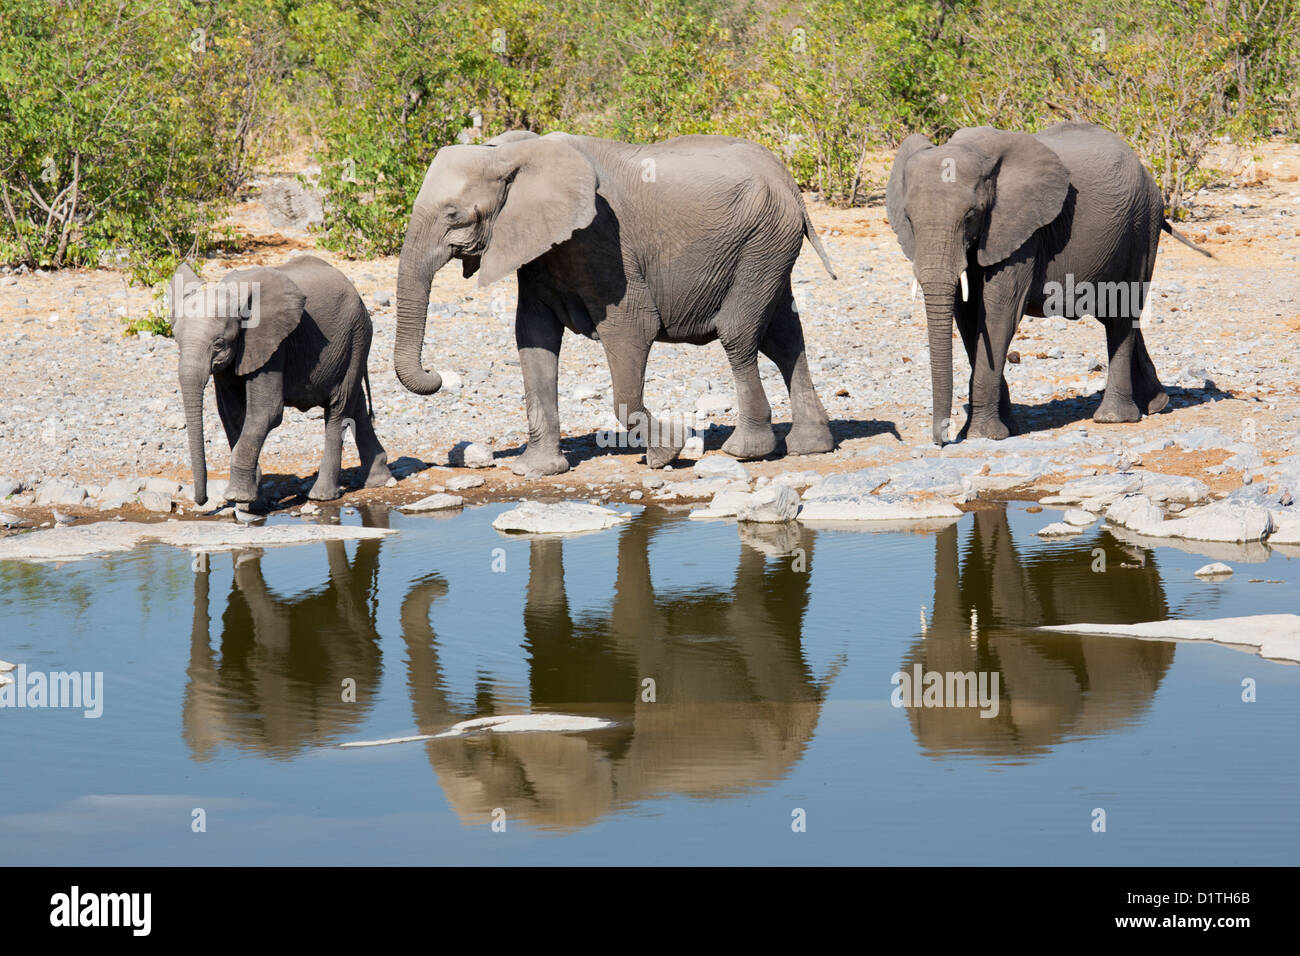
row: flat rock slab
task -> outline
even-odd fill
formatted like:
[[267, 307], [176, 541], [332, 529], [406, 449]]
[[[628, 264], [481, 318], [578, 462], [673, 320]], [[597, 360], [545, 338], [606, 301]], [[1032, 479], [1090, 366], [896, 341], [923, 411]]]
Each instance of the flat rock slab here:
[[424, 734], [367, 741], [360, 741], [341, 744], [340, 748], [358, 748], [459, 737], [488, 733], [580, 733], [606, 729], [616, 726], [615, 722], [601, 718], [573, 715], [546, 713], [503, 715], [461, 721], [439, 734]]
[[464, 500], [461, 496], [442, 493], [436, 493], [420, 500], [406, 505], [400, 506], [399, 510], [405, 513], [421, 513], [462, 508]]
[[1050, 631], [1158, 640], [1205, 641], [1238, 647], [1255, 648], [1257, 653], [1266, 659], [1300, 663], [1300, 616], [1293, 614], [1275, 614], [1230, 618], [1199, 620], [1172, 620], [1126, 625], [1100, 624], [1079, 624], [1045, 627]]
[[564, 502], [553, 504], [530, 501], [525, 501], [515, 508], [498, 515], [492, 526], [499, 531], [513, 533], [544, 534], [556, 534], [577, 533], [603, 530], [629, 520], [631, 516], [601, 506], [575, 502]]
[[1221, 501], [1195, 509], [1189, 509], [1176, 518], [1165, 520], [1162, 511], [1141, 494], [1122, 497], [1109, 507], [1105, 513], [1108, 521], [1151, 538], [1173, 538], [1217, 542], [1259, 542], [1268, 537], [1273, 528], [1272, 517], [1267, 509], [1230, 501]]
[[212, 552], [304, 544], [320, 541], [373, 539], [396, 533], [391, 529], [336, 525], [300, 524], [265, 526], [238, 525], [232, 522], [195, 521], [169, 521], [154, 524], [106, 521], [79, 527], [57, 527], [0, 539], [0, 560], [14, 560], [67, 562], [112, 553], [124, 552], [146, 543], [160, 543], [197, 552]]
[[947, 520], [960, 518], [963, 512], [948, 502], [930, 499], [920, 500], [891, 496], [855, 495], [821, 497], [805, 502], [798, 517], [801, 522], [829, 521], [836, 522], [914, 521], [921, 520]]
[[1208, 578], [1229, 576], [1234, 573], [1232, 568], [1228, 565], [1221, 562], [1216, 562], [1203, 566], [1194, 572], [1194, 576]]

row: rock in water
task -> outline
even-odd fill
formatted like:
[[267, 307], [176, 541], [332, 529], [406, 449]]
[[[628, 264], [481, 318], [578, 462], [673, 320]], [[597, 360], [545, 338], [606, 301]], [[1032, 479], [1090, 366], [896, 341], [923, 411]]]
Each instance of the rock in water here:
[[493, 522], [493, 527], [504, 532], [543, 534], [562, 534], [602, 530], [627, 521], [631, 517], [601, 506], [571, 502], [552, 504], [530, 501], [524, 501], [517, 507], [501, 514]]
[[1228, 576], [1233, 574], [1233, 569], [1220, 561], [1205, 565], [1194, 572], [1194, 576], [1208, 578]]
[[464, 499], [460, 496], [441, 493], [437, 493], [412, 503], [400, 506], [399, 510], [405, 513], [418, 513], [462, 508]]
[[799, 493], [784, 485], [770, 484], [750, 495], [737, 507], [737, 517], [740, 521], [760, 523], [779, 523], [794, 520], [800, 509]]

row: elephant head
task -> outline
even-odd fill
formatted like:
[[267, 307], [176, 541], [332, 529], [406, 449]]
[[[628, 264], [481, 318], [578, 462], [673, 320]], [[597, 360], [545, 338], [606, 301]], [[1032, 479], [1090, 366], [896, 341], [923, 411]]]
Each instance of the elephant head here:
[[201, 505], [207, 501], [207, 477], [203, 424], [203, 394], [209, 377], [216, 373], [230, 373], [240, 376], [252, 375], [268, 363], [286, 337], [299, 326], [305, 307], [305, 294], [287, 275], [276, 269], [259, 267], [230, 273], [217, 284], [205, 286], [186, 264], [172, 276], [169, 293], [172, 326], [179, 351], [179, 379], [185, 410], [194, 485], [194, 502]]
[[462, 259], [465, 278], [478, 273], [480, 285], [486, 286], [540, 256], [592, 222], [595, 216], [596, 174], [586, 159], [557, 135], [542, 137], [514, 130], [480, 145], [455, 145], [442, 148], [431, 163], [413, 207], [399, 263], [394, 369], [406, 389], [421, 394], [432, 394], [441, 387], [441, 376], [423, 368], [421, 359], [430, 287], [434, 274], [452, 258]]
[[1056, 219], [1064, 207], [1069, 188], [1069, 173], [1055, 153], [1032, 136], [985, 127], [960, 130], [938, 148], [920, 133], [909, 136], [899, 148], [887, 187], [887, 216], [902, 249], [913, 265], [913, 274], [924, 295], [931, 363], [934, 442], [943, 445], [952, 403], [952, 328], [956, 313], [956, 293], [960, 284], [964, 301], [968, 294], [967, 266], [972, 254], [980, 267], [988, 268], [1012, 259], [1037, 230]]

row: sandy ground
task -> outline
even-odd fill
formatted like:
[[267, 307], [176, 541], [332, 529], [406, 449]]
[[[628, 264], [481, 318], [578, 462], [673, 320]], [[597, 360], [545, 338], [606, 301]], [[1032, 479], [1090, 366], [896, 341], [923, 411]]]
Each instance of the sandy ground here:
[[[1233, 453], [1222, 448], [1149, 450], [1140, 456], [1144, 468], [1204, 479], [1217, 492], [1238, 487], [1252, 471], [1266, 472], [1267, 464], [1300, 451], [1296, 336], [1300, 335], [1300, 145], [1262, 143], [1252, 155], [1223, 156], [1229, 176], [1195, 197], [1193, 218], [1179, 227], [1217, 256], [1213, 261], [1196, 254], [1166, 236], [1155, 274], [1157, 291], [1144, 330], [1159, 373], [1173, 400], [1164, 413], [1127, 425], [1095, 425], [1090, 418], [1101, 398], [1105, 360], [1104, 332], [1094, 321], [1025, 319], [1012, 346], [1021, 359], [1006, 372], [1022, 436], [1050, 439], [1083, 430], [1102, 452], [1175, 437], [1199, 426], [1211, 426], [1257, 449], [1265, 467], [1219, 468]], [[599, 343], [566, 336], [559, 381], [566, 452], [574, 468], [565, 475], [532, 481], [513, 476], [510, 460], [523, 450], [525, 428], [523, 393], [513, 341], [513, 278], [485, 290], [449, 266], [435, 279], [424, 364], [437, 368], [449, 382], [436, 397], [405, 392], [391, 372], [397, 258], [349, 262], [315, 248], [313, 236], [272, 229], [255, 194], [236, 209], [230, 221], [244, 238], [239, 253], [208, 260], [203, 269], [205, 281], [251, 263], [277, 264], [299, 249], [335, 262], [354, 282], [371, 308], [377, 334], [369, 363], [377, 414], [376, 427], [401, 480], [391, 488], [350, 491], [342, 504], [361, 501], [411, 502], [463, 470], [445, 466], [450, 448], [460, 442], [482, 442], [494, 448], [497, 467], [479, 470], [486, 485], [463, 493], [468, 501], [568, 496], [628, 502], [652, 484], [689, 478], [690, 459], [679, 460], [673, 474], [649, 471], [638, 452], [598, 447], [596, 432], [613, 424], [609, 375]], [[24, 486], [0, 508], [38, 523], [50, 520], [50, 508], [36, 506], [31, 495], [44, 481], [61, 480], [86, 488], [92, 496], [81, 506], [60, 509], [73, 516], [100, 517], [93, 495], [113, 478], [159, 477], [189, 482], [188, 453], [171, 339], [123, 336], [123, 316], [148, 310], [152, 291], [131, 286], [117, 269], [0, 275], [0, 332], [5, 342], [8, 374], [0, 385], [0, 474]], [[929, 373], [922, 305], [909, 301], [910, 268], [885, 221], [883, 203], [842, 211], [810, 203], [813, 218], [841, 278], [832, 283], [807, 244], [796, 269], [796, 291], [809, 348], [810, 367], [839, 444], [835, 453], [746, 463], [752, 477], [815, 469], [822, 474], [941, 454], [929, 443]], [[651, 356], [646, 402], [657, 413], [683, 413], [701, 428], [707, 453], [715, 453], [729, 433], [735, 414], [725, 408], [734, 388], [721, 346], [657, 346]], [[318, 464], [323, 427], [319, 414], [288, 411], [260, 459], [268, 492], [279, 508], [298, 508]], [[206, 430], [211, 475], [225, 476], [229, 454], [209, 387]], [[790, 416], [787, 396], [773, 365], [763, 360], [763, 372], [779, 436]], [[1028, 498], [1059, 483], [1059, 474], [997, 491], [1006, 496]], [[965, 400], [966, 367], [959, 342], [954, 373], [957, 407]], [[344, 467], [357, 464], [355, 449], [345, 445]], [[963, 454], [961, 444], [947, 447], [942, 456]], [[176, 495], [181, 514], [195, 507]]]

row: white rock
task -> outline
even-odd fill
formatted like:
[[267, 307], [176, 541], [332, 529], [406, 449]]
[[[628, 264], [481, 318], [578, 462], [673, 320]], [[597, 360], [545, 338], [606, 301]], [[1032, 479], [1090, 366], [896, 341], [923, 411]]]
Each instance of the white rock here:
[[704, 441], [702, 436], [698, 435], [691, 435], [686, 440], [680, 453], [680, 457], [687, 458], [698, 458], [704, 455]]
[[1075, 509], [1070, 509], [1064, 514], [1063, 519], [1066, 524], [1073, 525], [1081, 528], [1085, 528], [1091, 525], [1096, 519], [1095, 515], [1085, 510]]
[[794, 520], [800, 509], [800, 501], [798, 493], [785, 485], [770, 484], [748, 496], [746, 500], [740, 504], [736, 511], [737, 518], [743, 522], [766, 523], [779, 523]]
[[1300, 545], [1300, 515], [1289, 516], [1278, 518], [1276, 510], [1273, 514], [1274, 531], [1269, 535], [1268, 541], [1269, 545]]
[[0, 672], [6, 672], [14, 670], [16, 666], [8, 661], [0, 660]]
[[898, 496], [846, 495], [806, 500], [798, 517], [800, 522], [831, 521], [902, 521], [961, 518], [962, 512], [949, 502], [933, 499], [917, 500]]
[[405, 513], [416, 513], [445, 510], [459, 508], [463, 506], [464, 499], [460, 496], [441, 493], [436, 493], [420, 500], [406, 505], [400, 506], [399, 510]]
[[386, 529], [339, 525], [298, 524], [267, 526], [247, 526], [230, 522], [173, 520], [159, 523], [103, 522], [77, 527], [54, 527], [0, 540], [0, 560], [71, 561], [108, 553], [125, 552], [145, 542], [157, 542], [194, 551], [210, 552], [293, 545], [319, 541], [379, 538], [396, 532]]
[[139, 503], [149, 511], [157, 513], [171, 513], [173, 506], [173, 501], [169, 494], [146, 490], [139, 495]]
[[479, 443], [461, 443], [452, 448], [449, 454], [449, 462], [453, 467], [484, 468], [492, 467], [494, 463], [493, 452], [489, 446]]
[[627, 521], [631, 516], [601, 506], [574, 502], [564, 502], [552, 504], [530, 501], [525, 501], [515, 508], [500, 514], [493, 522], [493, 527], [504, 532], [543, 534], [573, 533], [602, 530]]
[[1198, 577], [1216, 577], [1232, 575], [1234, 570], [1228, 565], [1220, 562], [1216, 562], [1203, 566], [1194, 572], [1194, 575]]
[[1127, 625], [1099, 624], [1078, 624], [1048, 627], [1044, 630], [1073, 633], [1161, 640], [1208, 641], [1237, 647], [1244, 646], [1256, 648], [1260, 656], [1268, 659], [1300, 662], [1300, 617], [1292, 613], [1204, 620], [1169, 620]]
[[751, 473], [739, 461], [724, 454], [706, 456], [698, 460], [694, 466], [694, 473], [699, 478], [707, 478], [724, 477], [729, 479], [749, 482]]
[[691, 499], [711, 498], [720, 491], [729, 490], [749, 491], [747, 483], [734, 481], [724, 476], [714, 478], [702, 478], [689, 481], [668, 483], [662, 486], [655, 495], [656, 499], [665, 500], [674, 498]]
[[735, 517], [740, 507], [748, 502], [751, 496], [748, 492], [736, 489], [728, 490], [724, 489], [715, 494], [711, 502], [705, 508], [692, 510], [688, 517], [692, 519], [705, 520]]
[[799, 491], [812, 486], [823, 480], [823, 476], [819, 472], [811, 471], [787, 472], [776, 475], [772, 480], [774, 484], [781, 484]]
[[1105, 517], [1109, 522], [1128, 528], [1141, 534], [1156, 537], [1163, 537], [1168, 535], [1163, 529], [1164, 516], [1160, 509], [1151, 503], [1143, 494], [1132, 494], [1119, 499], [1106, 510]]
[[1134, 474], [1112, 473], [1074, 479], [1066, 483], [1056, 497], [1063, 503], [1073, 503], [1091, 499], [1113, 500], [1123, 495], [1138, 492], [1142, 486], [1142, 476]]
[[477, 475], [458, 475], [450, 478], [446, 481], [445, 486], [449, 491], [462, 491], [482, 486], [486, 483], [484, 477]]
[[1039, 536], [1046, 537], [1055, 537], [1070, 536], [1080, 534], [1084, 529], [1073, 524], [1058, 522], [1047, 525], [1035, 533]]

